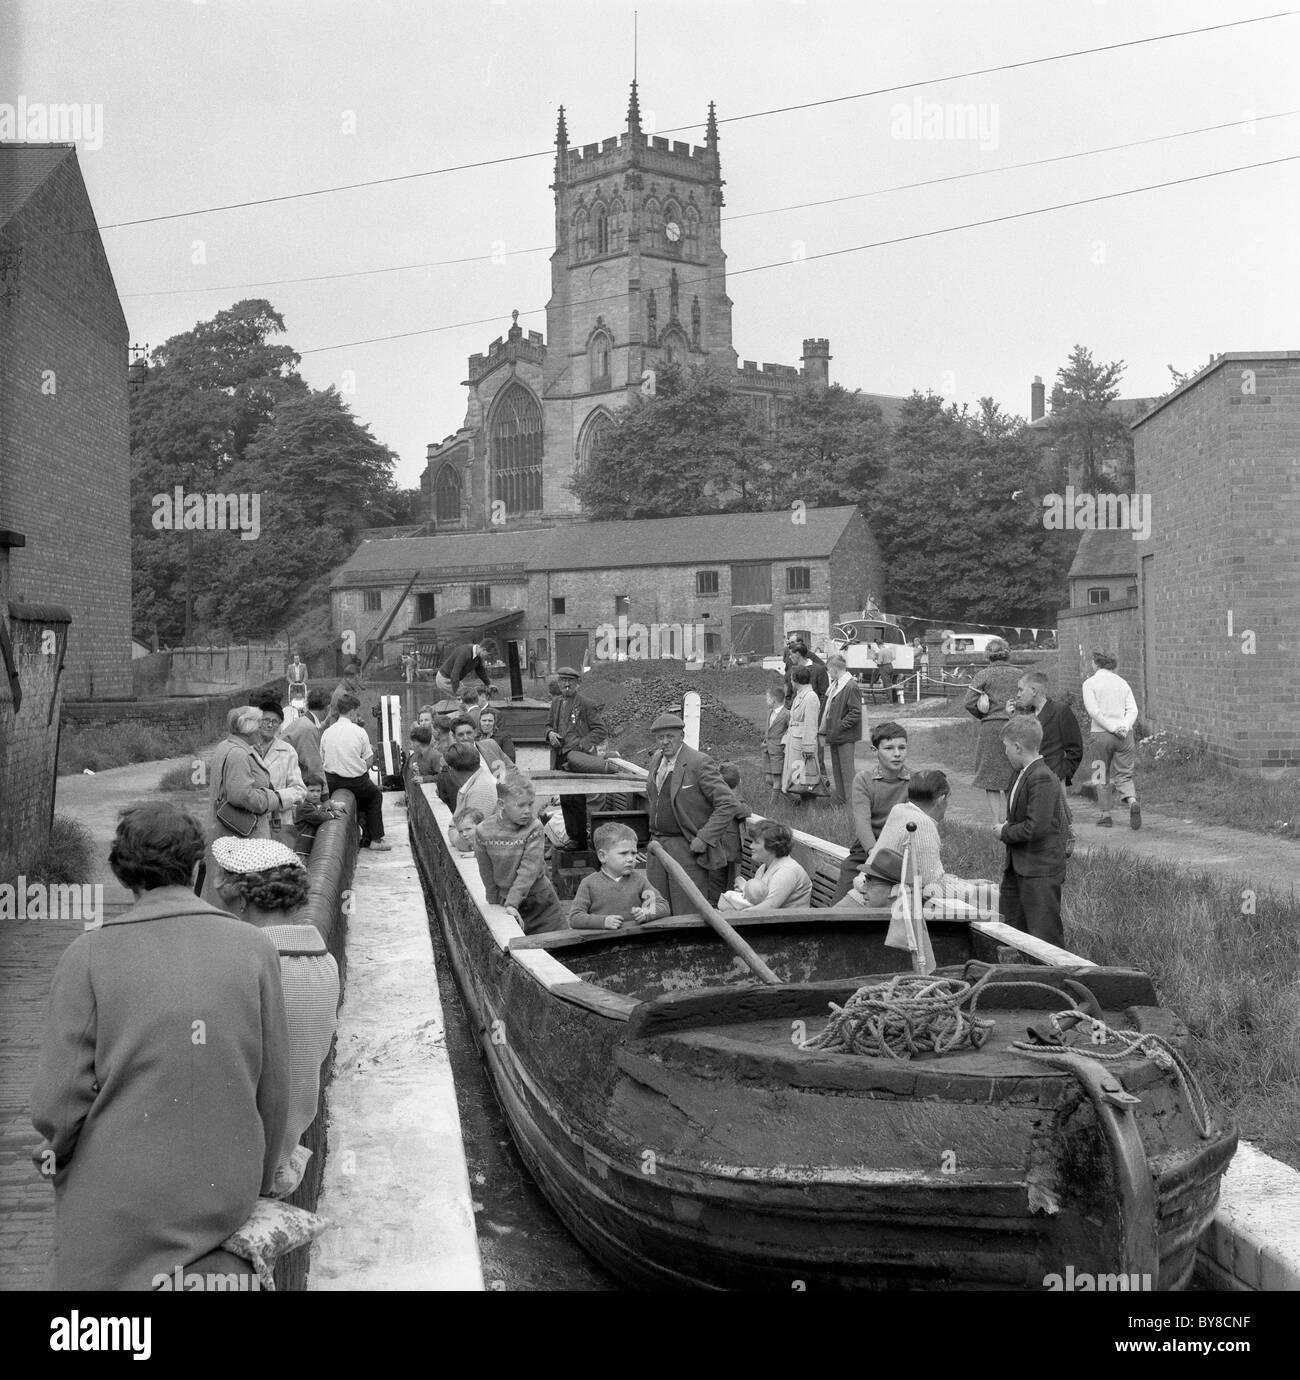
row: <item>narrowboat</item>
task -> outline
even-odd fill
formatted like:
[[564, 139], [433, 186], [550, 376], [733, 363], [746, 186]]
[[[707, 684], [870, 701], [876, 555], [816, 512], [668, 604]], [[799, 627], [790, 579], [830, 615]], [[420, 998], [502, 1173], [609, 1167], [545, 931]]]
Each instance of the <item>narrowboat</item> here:
[[429, 787], [407, 787], [413, 848], [493, 1084], [525, 1164], [575, 1238], [632, 1287], [764, 1290], [1057, 1289], [1063, 1279], [1112, 1277], [1116, 1286], [1176, 1290], [1186, 1285], [1236, 1143], [1236, 1129], [1219, 1109], [1205, 1106], [1182, 1060], [1133, 1051], [1099, 1058], [1085, 1046], [1028, 1048], [1057, 1012], [1161, 1038], [1151, 1045], [1176, 1051], [1187, 1036], [1142, 972], [1097, 966], [992, 920], [930, 920], [937, 979], [977, 984], [981, 1045], [909, 1058], [832, 1051], [817, 1045], [831, 1014], [860, 989], [911, 971], [908, 953], [885, 946], [888, 915], [828, 909], [828, 884], [846, 850], [801, 834], [795, 852], [814, 877], [814, 906], [804, 910], [727, 917], [770, 977], [761, 982], [702, 914], [671, 917], [628, 929], [526, 936], [501, 907], [488, 905], [476, 865], [447, 844], [448, 812]]

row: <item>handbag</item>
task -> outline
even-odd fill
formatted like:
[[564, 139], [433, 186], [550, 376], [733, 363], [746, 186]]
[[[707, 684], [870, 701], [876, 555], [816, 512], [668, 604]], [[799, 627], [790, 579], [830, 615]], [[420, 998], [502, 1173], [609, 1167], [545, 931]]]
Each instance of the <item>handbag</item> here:
[[218, 794], [218, 801], [214, 812], [216, 819], [233, 833], [246, 838], [253, 834], [260, 816], [251, 810], [233, 804], [224, 798], [224, 778], [228, 759], [223, 759], [221, 779]]

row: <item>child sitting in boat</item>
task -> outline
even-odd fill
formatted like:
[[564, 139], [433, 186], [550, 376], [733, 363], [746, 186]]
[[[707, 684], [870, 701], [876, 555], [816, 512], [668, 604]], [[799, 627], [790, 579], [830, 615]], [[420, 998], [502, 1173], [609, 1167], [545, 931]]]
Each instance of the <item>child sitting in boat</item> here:
[[[908, 780], [908, 799], [893, 807], [848, 895], [835, 908], [888, 908], [899, 893], [904, 849], [910, 847], [909, 885], [914, 867], [921, 883], [926, 918], [980, 919], [979, 900], [981, 889], [987, 889], [990, 884], [966, 880], [945, 872], [941, 859], [938, 823], [946, 813], [951, 787], [945, 774], [939, 770], [913, 772]], [[908, 824], [916, 826], [909, 833]]]
[[638, 841], [634, 830], [621, 823], [606, 823], [593, 833], [592, 841], [601, 865], [599, 871], [589, 874], [582, 879], [569, 911], [568, 920], [570, 928], [582, 930], [617, 929], [627, 924], [638, 924], [669, 913], [668, 902], [648, 882], [645, 872], [636, 868]]
[[485, 819], [484, 812], [480, 808], [466, 806], [458, 811], [452, 821], [449, 837], [454, 848], [461, 853], [470, 854], [474, 853], [474, 839], [477, 826]]
[[772, 911], [783, 908], [803, 908], [811, 906], [811, 879], [803, 867], [790, 856], [794, 837], [789, 827], [770, 820], [763, 820], [750, 830], [751, 853], [756, 869], [753, 876], [736, 889], [723, 893], [718, 906], [719, 910]]
[[415, 783], [434, 782], [446, 763], [443, 755], [433, 744], [433, 729], [431, 724], [416, 723], [410, 731], [412, 773]]
[[536, 816], [534, 788], [530, 779], [520, 772], [509, 773], [497, 782], [497, 812], [476, 826], [473, 847], [489, 904], [502, 905], [529, 935], [566, 929], [558, 898], [545, 872], [544, 828]]

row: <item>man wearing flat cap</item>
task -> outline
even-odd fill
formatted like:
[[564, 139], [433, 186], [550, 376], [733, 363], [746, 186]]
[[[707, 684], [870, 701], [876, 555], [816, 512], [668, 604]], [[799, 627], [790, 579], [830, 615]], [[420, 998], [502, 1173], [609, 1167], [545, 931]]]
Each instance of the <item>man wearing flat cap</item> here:
[[[551, 770], [587, 771], [590, 764], [573, 760], [575, 754], [594, 754], [598, 745], [606, 742], [608, 734], [601, 715], [601, 706], [578, 692], [580, 672], [566, 665], [558, 669], [559, 693], [553, 697], [548, 722], [547, 742], [551, 745]], [[586, 849], [588, 837], [587, 800], [583, 795], [561, 795], [561, 805], [565, 831], [575, 848]]]
[[[738, 801], [721, 777], [717, 764], [706, 754], [684, 745], [685, 723], [675, 714], [661, 714], [650, 727], [659, 749], [650, 760], [646, 791], [651, 835], [681, 866], [713, 905], [724, 888], [728, 861], [724, 841], [728, 827], [734, 825]], [[696, 909], [656, 856], [652, 855], [647, 863], [648, 883], [669, 899], [672, 915], [695, 915]]]

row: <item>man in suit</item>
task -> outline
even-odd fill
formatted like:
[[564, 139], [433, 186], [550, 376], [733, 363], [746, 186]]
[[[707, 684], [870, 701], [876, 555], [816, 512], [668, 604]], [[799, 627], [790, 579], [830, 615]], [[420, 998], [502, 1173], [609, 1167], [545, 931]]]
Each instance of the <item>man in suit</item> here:
[[[710, 903], [714, 905], [725, 888], [728, 865], [725, 840], [728, 828], [734, 824], [739, 804], [711, 757], [684, 745], [685, 725], [679, 715], [661, 714], [650, 727], [659, 748], [650, 761], [646, 790], [651, 835], [682, 867]], [[647, 876], [651, 886], [669, 899], [672, 915], [692, 915], [698, 912], [658, 857], [652, 855], [647, 862]]]
[[439, 666], [435, 676], [435, 685], [442, 699], [452, 699], [458, 695], [460, 682], [472, 673], [487, 687], [491, 686], [487, 662], [495, 657], [497, 648], [492, 641], [456, 645]]
[[[569, 757], [574, 752], [592, 753], [609, 738], [601, 714], [601, 706], [577, 692], [579, 672], [571, 667], [561, 667], [557, 673], [559, 693], [552, 698], [548, 723], [547, 741], [551, 747], [551, 770], [570, 770]], [[575, 849], [586, 849], [588, 836], [586, 797], [579, 795], [561, 795], [561, 804], [565, 830]]]
[[308, 693], [305, 711], [283, 730], [283, 737], [294, 749], [298, 756], [299, 768], [305, 784], [309, 787], [316, 785], [323, 791], [326, 784], [320, 742], [323, 725], [322, 716], [329, 706], [330, 698], [323, 689], [314, 689]]
[[1020, 678], [1015, 698], [1015, 707], [1019, 712], [1036, 715], [1043, 729], [1041, 755], [1051, 770], [1069, 787], [1082, 759], [1083, 743], [1077, 717], [1069, 706], [1047, 696], [1048, 677], [1042, 672], [1030, 669]]
[[836, 803], [846, 803], [855, 774], [855, 749], [862, 736], [862, 705], [860, 689], [855, 679], [848, 671], [846, 658], [843, 653], [835, 652], [828, 657], [826, 665], [830, 680], [819, 726], [819, 739], [830, 751], [833, 770]]
[[1004, 751], [1013, 768], [1019, 770], [1008, 797], [1008, 820], [994, 826], [997, 836], [1007, 847], [1007, 856], [1000, 892], [1000, 918], [1005, 923], [1055, 945], [1063, 947], [1063, 929], [1060, 912], [1061, 891], [1065, 875], [1066, 807], [1063, 785], [1041, 756], [1042, 726], [1032, 715], [1018, 714], [1009, 719], [1003, 734]]

